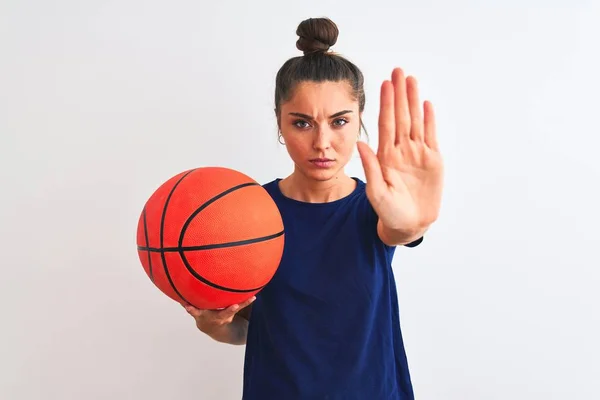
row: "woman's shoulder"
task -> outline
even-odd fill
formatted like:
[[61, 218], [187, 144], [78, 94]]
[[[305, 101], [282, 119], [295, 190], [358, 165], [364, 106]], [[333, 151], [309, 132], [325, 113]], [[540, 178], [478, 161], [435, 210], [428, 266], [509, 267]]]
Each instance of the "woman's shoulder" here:
[[278, 183], [281, 179], [282, 178], [275, 178], [271, 180], [261, 184], [262, 187], [270, 193], [274, 191], [277, 187]]

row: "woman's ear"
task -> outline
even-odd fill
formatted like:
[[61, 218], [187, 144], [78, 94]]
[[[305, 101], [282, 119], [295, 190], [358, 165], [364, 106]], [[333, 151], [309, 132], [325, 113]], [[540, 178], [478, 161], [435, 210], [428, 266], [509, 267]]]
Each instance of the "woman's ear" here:
[[364, 129], [363, 116], [363, 112], [360, 112], [359, 115], [359, 128], [357, 138], [357, 142], [360, 138], [361, 134], [361, 129]]
[[280, 132], [281, 130], [281, 119], [279, 114], [278, 113], [277, 109], [274, 109], [275, 114], [277, 123], [277, 127]]

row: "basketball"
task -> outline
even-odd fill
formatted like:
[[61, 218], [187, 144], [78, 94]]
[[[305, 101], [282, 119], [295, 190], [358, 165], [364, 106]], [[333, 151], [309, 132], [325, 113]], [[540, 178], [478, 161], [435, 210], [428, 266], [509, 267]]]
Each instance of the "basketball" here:
[[159, 290], [177, 302], [184, 302], [201, 309], [218, 309], [242, 302], [256, 294], [271, 280], [279, 265], [283, 253], [284, 239], [284, 229], [281, 216], [275, 203], [263, 187], [245, 174], [224, 167], [203, 167], [182, 172], [169, 179], [157, 188], [144, 205], [137, 225], [137, 248], [140, 261], [148, 277]]

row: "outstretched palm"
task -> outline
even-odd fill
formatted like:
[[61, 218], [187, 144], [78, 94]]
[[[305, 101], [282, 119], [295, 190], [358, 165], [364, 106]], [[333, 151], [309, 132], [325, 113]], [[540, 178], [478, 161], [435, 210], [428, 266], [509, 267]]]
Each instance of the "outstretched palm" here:
[[379, 123], [379, 147], [376, 155], [363, 141], [357, 144], [365, 172], [367, 183], [367, 195], [382, 224], [390, 229], [411, 231], [426, 227], [437, 219], [441, 203], [443, 180], [443, 164], [437, 141], [433, 108], [430, 102], [424, 101], [422, 113], [416, 81], [413, 77], [406, 78], [402, 69], [397, 68], [393, 70], [391, 82], [387, 80], [382, 84]]

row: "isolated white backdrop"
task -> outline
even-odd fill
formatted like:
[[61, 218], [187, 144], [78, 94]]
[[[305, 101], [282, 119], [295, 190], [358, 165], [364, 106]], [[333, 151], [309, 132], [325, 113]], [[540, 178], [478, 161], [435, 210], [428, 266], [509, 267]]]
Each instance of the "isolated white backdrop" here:
[[[190, 1], [3, 1], [0, 5], [0, 213], [1, 273], [0, 284], [0, 398], [9, 400], [56, 399], [240, 399], [243, 348], [215, 343], [196, 330], [192, 318], [177, 304], [159, 293], [145, 276], [135, 250], [135, 227], [144, 201], [157, 186], [172, 175], [190, 167], [218, 165], [239, 169], [263, 183], [292, 171], [286, 152], [277, 142], [272, 100], [275, 72], [286, 59], [297, 54], [295, 28], [304, 17], [329, 16], [340, 26], [340, 37], [335, 49], [357, 63], [366, 75], [367, 104], [365, 121], [376, 149], [379, 86], [396, 65], [419, 78], [422, 96], [434, 102], [447, 173], [443, 213], [421, 248], [399, 250], [394, 265], [397, 276], [403, 330], [417, 398], [422, 400], [555, 399], [600, 399], [600, 318], [599, 195], [598, 46], [600, 10], [596, 1], [508, 2], [493, 7], [483, 2], [399, 1], [206, 2]], [[357, 152], [347, 171], [364, 178]]]

